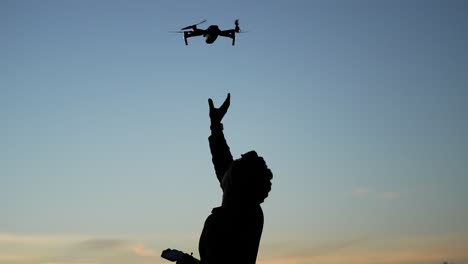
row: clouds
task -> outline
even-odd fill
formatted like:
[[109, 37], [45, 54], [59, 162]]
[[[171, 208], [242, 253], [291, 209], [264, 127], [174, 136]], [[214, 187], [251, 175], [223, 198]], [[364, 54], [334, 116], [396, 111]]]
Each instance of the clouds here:
[[123, 240], [109, 239], [89, 239], [82, 242], [78, 243], [78, 248], [85, 250], [119, 250], [125, 248], [128, 243], [127, 242]]
[[42, 245], [61, 244], [68, 243], [81, 240], [87, 237], [83, 235], [60, 235], [40, 234], [42, 235], [36, 234], [21, 234], [4, 233], [0, 233], [0, 244], [10, 243], [13, 244], [23, 244], [23, 245], [27, 244]]
[[[447, 261], [458, 263], [465, 263], [468, 259], [468, 251], [466, 235], [458, 234], [440, 236], [382, 236], [362, 237], [338, 240], [326, 240], [322, 244], [319, 240], [315, 242], [283, 240], [276, 243], [267, 243], [262, 245], [257, 263], [262, 264], [306, 264], [311, 263], [334, 264], [407, 264], [440, 263]], [[154, 247], [155, 240], [144, 240], [140, 242], [135, 238], [97, 237], [82, 235], [26, 235], [4, 234], [0, 233], [0, 264], [160, 264], [170, 264], [160, 257], [160, 250]]]
[[368, 196], [370, 192], [369, 189], [361, 187], [357, 188], [356, 188], [352, 191], [352, 195], [356, 197], [363, 197]]
[[26, 255], [17, 254], [13, 254], [7, 253], [0, 251], [0, 263], [16, 263], [30, 261], [31, 259], [31, 257]]
[[351, 191], [351, 196], [358, 198], [370, 198], [374, 199], [393, 200], [399, 199], [403, 196], [400, 192], [392, 191], [381, 191], [373, 190], [369, 188], [365, 187], [357, 187]]
[[137, 243], [130, 241], [114, 239], [89, 239], [78, 244], [78, 248], [85, 251], [113, 251], [130, 252], [138, 256], [143, 257], [160, 257], [160, 252], [155, 250], [149, 249], [144, 245], [140, 243]]
[[[275, 255], [259, 259], [258, 264], [307, 264], [311, 263], [334, 264], [407, 264], [440, 263], [444, 261], [450, 261], [456, 263], [464, 263], [468, 261], [468, 253], [467, 241], [465, 237], [456, 235], [438, 236], [419, 236], [370, 237], [328, 242], [322, 244], [318, 243], [313, 243], [298, 250], [292, 250], [288, 253]], [[294, 247], [299, 247], [299, 244], [295, 244]], [[289, 245], [289, 242], [283, 246]]]
[[379, 194], [379, 197], [383, 199], [389, 200], [393, 200], [401, 198], [401, 193], [397, 192], [393, 192], [389, 191], [390, 192], [383, 192]]
[[352, 247], [358, 245], [366, 240], [365, 238], [356, 238], [356, 239], [333, 241], [317, 245], [306, 247], [302, 246], [302, 249], [294, 250], [290, 252], [274, 258], [277, 259], [293, 259], [298, 261], [303, 260], [310, 259], [322, 256], [335, 254], [344, 249]]
[[30, 264], [34, 263], [47, 264], [90, 264], [123, 263], [144, 263], [148, 262], [155, 263], [162, 261], [160, 257], [160, 249], [155, 249], [148, 246], [151, 242], [146, 240], [144, 244], [133, 239], [104, 238], [82, 235], [24, 235], [0, 233], [0, 264]]

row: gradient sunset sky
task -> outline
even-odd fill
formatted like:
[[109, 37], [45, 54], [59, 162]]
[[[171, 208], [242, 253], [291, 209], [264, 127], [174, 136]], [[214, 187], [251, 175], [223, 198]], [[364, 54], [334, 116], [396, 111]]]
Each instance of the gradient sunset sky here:
[[[231, 1], [29, 0], [0, 0], [0, 264], [168, 264], [159, 253], [168, 247], [198, 254], [198, 239], [205, 220], [212, 208], [220, 205], [222, 194], [215, 176], [208, 147], [209, 124], [207, 99], [211, 97], [217, 106], [231, 92], [231, 106], [224, 121], [225, 133], [234, 157], [253, 149], [263, 156], [274, 173], [272, 192], [263, 205], [265, 224], [258, 260], [259, 264], [379, 264], [468, 263], [468, 1], [406, 1], [400, 0], [338, 1]], [[229, 39], [220, 38], [212, 45], [205, 44], [203, 38], [189, 38], [189, 46], [185, 46], [181, 35], [167, 32], [207, 19], [200, 29], [216, 23], [221, 29], [233, 28], [236, 17], [247, 34], [238, 35], [234, 48]]]

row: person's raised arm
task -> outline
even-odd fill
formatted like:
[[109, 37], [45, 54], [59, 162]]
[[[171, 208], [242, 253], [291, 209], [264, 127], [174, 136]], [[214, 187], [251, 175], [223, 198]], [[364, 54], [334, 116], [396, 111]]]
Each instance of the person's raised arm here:
[[209, 114], [211, 122], [211, 135], [209, 138], [209, 144], [212, 157], [212, 160], [218, 180], [221, 182], [224, 175], [229, 168], [233, 160], [229, 147], [225, 139], [223, 132], [223, 126], [221, 122], [229, 107], [230, 103], [230, 94], [228, 93], [227, 97], [224, 102], [219, 108], [214, 108], [213, 102], [211, 98], [208, 100], [209, 104]]

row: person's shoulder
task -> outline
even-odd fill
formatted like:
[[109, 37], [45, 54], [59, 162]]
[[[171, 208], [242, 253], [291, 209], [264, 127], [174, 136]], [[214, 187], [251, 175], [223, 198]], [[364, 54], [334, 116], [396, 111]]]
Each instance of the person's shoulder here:
[[216, 207], [214, 208], [213, 208], [210, 215], [208, 216], [206, 221], [211, 222], [211, 221], [215, 221], [215, 219], [223, 218], [229, 213], [227, 209], [223, 207]]
[[216, 207], [211, 210], [211, 214], [213, 215], [214, 214], [218, 214], [223, 213], [224, 209], [221, 205], [220, 207]]
[[210, 215], [207, 217], [204, 224], [206, 228], [213, 229], [213, 228], [217, 229], [220, 224], [223, 220], [221, 219], [225, 218], [224, 216], [223, 209], [220, 207], [216, 207], [218, 208], [213, 208]]

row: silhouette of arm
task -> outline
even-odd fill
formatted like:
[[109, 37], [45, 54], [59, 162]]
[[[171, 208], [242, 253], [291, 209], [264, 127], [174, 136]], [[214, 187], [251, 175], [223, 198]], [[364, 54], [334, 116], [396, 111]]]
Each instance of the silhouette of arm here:
[[211, 131], [211, 135], [209, 138], [210, 152], [211, 150], [212, 160], [218, 180], [221, 182], [224, 175], [229, 168], [233, 160], [233, 158], [231, 154], [230, 149], [225, 139], [224, 134], [222, 130], [222, 124], [219, 124], [220, 126], [216, 128], [212, 127]]
[[209, 138], [209, 144], [212, 157], [212, 160], [218, 180], [221, 182], [224, 175], [229, 168], [233, 160], [229, 147], [225, 139], [223, 131], [223, 126], [221, 121], [228, 109], [230, 104], [230, 94], [228, 94], [226, 99], [222, 105], [218, 108], [215, 108], [211, 99], [209, 99], [210, 114], [211, 126], [211, 134]]

